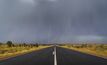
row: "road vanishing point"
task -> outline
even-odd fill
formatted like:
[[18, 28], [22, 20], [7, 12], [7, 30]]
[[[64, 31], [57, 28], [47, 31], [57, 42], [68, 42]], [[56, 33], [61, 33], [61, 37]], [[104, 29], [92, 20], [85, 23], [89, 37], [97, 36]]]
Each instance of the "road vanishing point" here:
[[0, 61], [0, 65], [107, 65], [107, 59], [102, 58], [98, 57], [83, 53], [72, 50], [67, 49], [55, 46], [47, 48], [40, 50], [31, 52], [31, 53], [26, 54], [14, 57], [4, 60]]

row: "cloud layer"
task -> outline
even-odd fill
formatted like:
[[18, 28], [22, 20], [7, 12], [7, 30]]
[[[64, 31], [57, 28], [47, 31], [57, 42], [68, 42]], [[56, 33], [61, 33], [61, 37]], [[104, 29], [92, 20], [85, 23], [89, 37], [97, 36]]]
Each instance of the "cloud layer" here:
[[82, 41], [86, 41], [103, 42], [107, 42], [107, 30], [106, 32], [107, 24], [107, 10], [106, 5], [107, 7], [107, 1], [105, 0], [8, 0], [10, 1], [4, 0], [0, 0], [0, 37], [0, 41], [5, 41], [10, 40], [18, 42], [30, 42], [34, 41], [47, 43], [48, 42], [69, 42]]

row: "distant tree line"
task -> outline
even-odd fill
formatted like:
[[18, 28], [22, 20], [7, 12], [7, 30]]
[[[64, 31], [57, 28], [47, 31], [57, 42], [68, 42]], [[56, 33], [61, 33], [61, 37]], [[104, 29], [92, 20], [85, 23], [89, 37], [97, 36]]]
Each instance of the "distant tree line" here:
[[92, 48], [96, 50], [103, 50], [101, 51], [106, 50], [107, 50], [107, 44], [63, 44], [59, 46], [65, 46], [65, 45], [70, 48], [70, 47], [77, 48]]
[[[15, 44], [11, 41], [7, 41], [6, 44], [8, 47], [39, 47], [39, 43], [29, 44], [25, 43], [19, 44]], [[1, 43], [0, 42], [0, 46], [5, 44]]]

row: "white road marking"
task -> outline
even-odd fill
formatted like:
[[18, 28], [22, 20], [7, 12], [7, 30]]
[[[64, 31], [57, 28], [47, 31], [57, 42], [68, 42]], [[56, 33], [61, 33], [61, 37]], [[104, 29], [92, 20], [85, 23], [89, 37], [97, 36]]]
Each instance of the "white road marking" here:
[[54, 65], [57, 65], [57, 61], [56, 52], [56, 47], [54, 47], [54, 52], [53, 50], [54, 58]]

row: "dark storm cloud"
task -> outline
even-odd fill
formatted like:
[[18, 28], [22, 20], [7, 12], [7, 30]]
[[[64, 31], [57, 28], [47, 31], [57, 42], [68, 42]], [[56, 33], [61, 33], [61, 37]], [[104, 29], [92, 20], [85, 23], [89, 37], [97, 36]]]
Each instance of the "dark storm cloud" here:
[[105, 42], [107, 37], [106, 24], [107, 26], [107, 10], [106, 5], [107, 7], [107, 1], [105, 0], [0, 0], [0, 39], [2, 41], [12, 40], [15, 41], [25, 41], [29, 42], [33, 41], [44, 42], [65, 42], [86, 41]]

